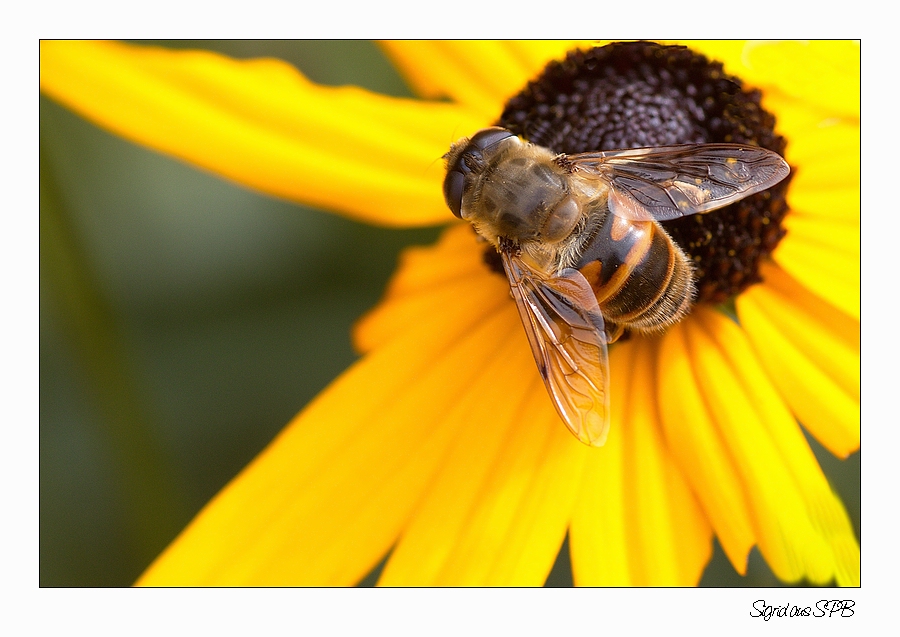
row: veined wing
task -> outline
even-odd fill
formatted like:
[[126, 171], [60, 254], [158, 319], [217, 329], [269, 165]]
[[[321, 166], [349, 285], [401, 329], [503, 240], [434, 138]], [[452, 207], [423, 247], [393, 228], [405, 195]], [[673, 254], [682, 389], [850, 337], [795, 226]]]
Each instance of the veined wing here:
[[514, 298], [538, 368], [555, 408], [567, 426], [578, 439], [588, 445], [601, 446], [605, 443], [609, 426], [609, 381], [607, 344], [603, 318], [592, 290], [583, 275], [574, 269], [565, 269], [558, 276], [549, 277], [532, 269], [511, 251], [501, 251], [503, 262]]
[[566, 157], [583, 176], [597, 175], [609, 186], [609, 208], [612, 213], [630, 219], [663, 221], [719, 208], [775, 185], [789, 174], [790, 168], [783, 158], [776, 153], [760, 147], [736, 144], [699, 144], [584, 153]]

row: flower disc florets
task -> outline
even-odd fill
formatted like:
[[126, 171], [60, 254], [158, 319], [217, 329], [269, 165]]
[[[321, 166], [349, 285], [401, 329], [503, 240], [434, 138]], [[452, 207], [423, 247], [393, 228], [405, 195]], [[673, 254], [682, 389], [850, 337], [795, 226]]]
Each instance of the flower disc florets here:
[[[564, 60], [549, 63], [541, 74], [508, 102], [497, 124], [532, 142], [557, 152], [569, 154], [592, 151], [692, 143], [740, 143], [757, 145], [784, 155], [786, 141], [774, 132], [775, 118], [760, 106], [760, 91], [744, 89], [741, 80], [724, 74], [721, 63], [713, 62], [683, 46], [665, 46], [648, 42], [629, 42], [570, 52]], [[781, 223], [787, 211], [785, 197], [790, 177], [774, 187], [709, 214], [694, 215], [662, 224], [694, 262], [699, 302], [721, 303], [760, 280], [759, 261], [770, 254], [785, 233]]]

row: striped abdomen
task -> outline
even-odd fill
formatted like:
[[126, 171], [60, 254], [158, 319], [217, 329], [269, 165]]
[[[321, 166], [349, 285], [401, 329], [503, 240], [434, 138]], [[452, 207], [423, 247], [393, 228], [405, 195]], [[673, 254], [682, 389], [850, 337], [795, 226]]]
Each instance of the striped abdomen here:
[[640, 332], [658, 331], [680, 320], [690, 308], [695, 293], [690, 261], [656, 221], [630, 221], [608, 213], [595, 235], [587, 244], [577, 267], [591, 284], [607, 324], [609, 333], [614, 333], [615, 326], [625, 327]]

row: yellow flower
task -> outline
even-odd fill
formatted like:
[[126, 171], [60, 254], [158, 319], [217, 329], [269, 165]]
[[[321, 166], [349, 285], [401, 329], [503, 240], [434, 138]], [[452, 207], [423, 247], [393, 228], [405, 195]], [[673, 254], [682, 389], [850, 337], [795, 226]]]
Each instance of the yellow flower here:
[[[612, 425], [604, 448], [588, 448], [572, 438], [555, 413], [542, 386], [504, 280], [484, 266], [482, 250], [468, 226], [452, 223], [436, 246], [408, 250], [383, 300], [357, 327], [354, 340], [364, 356], [303, 410], [255, 460], [216, 496], [138, 581], [145, 585], [354, 585], [390, 552], [379, 583], [387, 585], [541, 585], [567, 533], [576, 585], [695, 585], [710, 558], [714, 535], [738, 573], [754, 544], [781, 580], [859, 584], [859, 547], [843, 506], [824, 478], [797, 421], [834, 454], [843, 458], [859, 448], [859, 49], [857, 43], [692, 43], [691, 48], [723, 63], [725, 71], [762, 91], [762, 105], [777, 116], [777, 132], [788, 140], [786, 158], [795, 171], [788, 193], [787, 235], [760, 269], [763, 282], [737, 295], [737, 322], [707, 303], [662, 336], [634, 338], [611, 347]], [[441, 193], [441, 157], [453, 140], [496, 122], [506, 100], [575, 43], [389, 42], [384, 48], [424, 100], [390, 98], [352, 87], [319, 87], [277, 60], [234, 61], [211, 53], [91, 42], [42, 42], [40, 87], [47, 95], [111, 131], [268, 193], [337, 211], [361, 220], [398, 226], [450, 222]]]

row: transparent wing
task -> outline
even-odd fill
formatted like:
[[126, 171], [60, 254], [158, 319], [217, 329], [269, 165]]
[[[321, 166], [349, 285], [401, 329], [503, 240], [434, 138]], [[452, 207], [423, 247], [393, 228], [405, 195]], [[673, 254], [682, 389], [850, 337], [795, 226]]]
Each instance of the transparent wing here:
[[599, 447], [605, 443], [609, 426], [609, 384], [607, 344], [603, 318], [594, 295], [587, 281], [576, 269], [565, 269], [557, 276], [549, 277], [533, 270], [514, 254], [504, 250], [501, 255], [511, 289], [537, 365], [556, 410], [572, 433], [583, 443]]
[[734, 144], [702, 144], [621, 150], [578, 154], [566, 157], [583, 176], [597, 175], [610, 187], [609, 208], [612, 213], [628, 219], [662, 221], [717, 209], [775, 185], [790, 173], [789, 166], [779, 154], [759, 147]]

